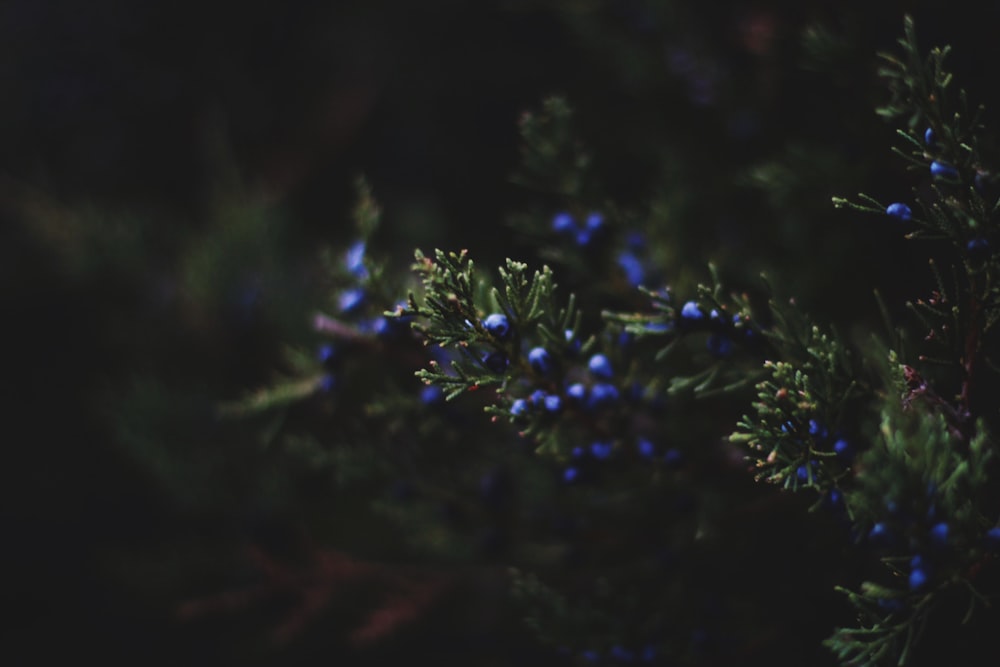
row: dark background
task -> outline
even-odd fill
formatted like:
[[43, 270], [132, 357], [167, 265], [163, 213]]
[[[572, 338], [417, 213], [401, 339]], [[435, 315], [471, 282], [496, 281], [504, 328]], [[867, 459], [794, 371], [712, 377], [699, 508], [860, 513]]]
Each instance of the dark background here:
[[[729, 261], [739, 279], [766, 268], [778, 277], [796, 276], [795, 290], [819, 318], [852, 325], [874, 318], [873, 283], [891, 298], [911, 294], [924, 283], [922, 255], [899, 242], [898, 231], [831, 210], [828, 197], [866, 191], [891, 200], [910, 186], [887, 149], [893, 136], [871, 111], [884, 95], [874, 74], [874, 52], [893, 47], [905, 11], [913, 11], [923, 45], [952, 43], [958, 82], [993, 110], [996, 6], [988, 3], [747, 2], [436, 2], [226, 3], [9, 0], [0, 7], [0, 277], [7, 356], [2, 503], [4, 599], [9, 612], [2, 644], [22, 660], [43, 662], [65, 651], [110, 662], [216, 664], [241, 625], [177, 629], [169, 602], [240, 578], [191, 555], [199, 543], [248, 530], [231, 497], [182, 501], [155, 482], [150, 458], [118, 443], [120, 417], [94, 398], [112, 388], [120, 395], [140, 370], [198, 388], [206, 396], [228, 396], [264, 380], [283, 336], [304, 336], [301, 324], [275, 323], [255, 308], [257, 297], [235, 270], [207, 318], [175, 305], [169, 278], [218, 213], [220, 196], [266, 203], [282, 211], [273, 259], [255, 256], [259, 269], [303, 262], [318, 243], [346, 243], [353, 233], [346, 221], [356, 174], [366, 174], [386, 212], [375, 245], [407, 267], [412, 247], [460, 244], [488, 263], [522, 250], [506, 231], [504, 219], [531, 197], [506, 180], [518, 160], [517, 118], [549, 93], [564, 93], [576, 109], [582, 138], [592, 149], [609, 198], [638, 205], [658, 192], [683, 189], [690, 194], [674, 227], [675, 257], [698, 270], [708, 258]], [[106, 256], [59, 225], [76, 217], [117, 221], [87, 234], [133, 239]], [[172, 548], [196, 576], [133, 571], [125, 554], [158, 552], [169, 562]], [[808, 26], [823, 26], [839, 39], [835, 59], [810, 65], [801, 43]], [[714, 75], [699, 83], [678, 62], [682, 50], [704, 57]], [[271, 300], [307, 301], [294, 280], [279, 287], [265, 278]], [[206, 441], [214, 437], [195, 400], [190, 410], [204, 430], [171, 434]], [[756, 185], [745, 176], [762, 163], [783, 167]]]

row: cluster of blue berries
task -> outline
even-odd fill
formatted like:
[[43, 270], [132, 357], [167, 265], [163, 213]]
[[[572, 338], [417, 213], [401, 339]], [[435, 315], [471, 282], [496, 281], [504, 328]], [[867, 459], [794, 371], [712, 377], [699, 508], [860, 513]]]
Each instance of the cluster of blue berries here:
[[652, 663], [657, 660], [658, 654], [655, 646], [650, 644], [638, 649], [630, 649], [620, 645], [615, 645], [609, 648], [605, 655], [593, 649], [581, 651], [578, 655], [584, 662], [595, 664], [603, 662], [620, 663]]
[[[573, 483], [588, 480], [598, 469], [601, 464], [614, 458], [620, 451], [613, 442], [602, 440], [592, 442], [588, 447], [577, 446], [571, 452], [571, 464], [562, 470], [562, 480], [567, 483]], [[635, 453], [638, 458], [647, 461], [660, 461], [668, 468], [678, 468], [684, 463], [684, 453], [678, 448], [669, 448], [660, 456], [659, 449], [650, 439], [643, 437], [638, 437], [634, 443]]]
[[[545, 347], [537, 346], [530, 349], [526, 355], [528, 364], [542, 388], [535, 388], [529, 395], [513, 399], [508, 412], [515, 422], [525, 423], [534, 418], [551, 417], [568, 410], [594, 417], [618, 404], [622, 397], [622, 392], [615, 380], [615, 374], [612, 362], [607, 355], [598, 352], [586, 359], [586, 377], [566, 383], [561, 391], [552, 391], [553, 387], [559, 387], [557, 357]], [[571, 464], [562, 471], [563, 480], [569, 483], [578, 482], [588, 478], [596, 465], [615, 456], [618, 447], [612, 441], [598, 440], [585, 447], [578, 447], [573, 450]], [[482, 323], [485, 330], [500, 340], [507, 340], [513, 334], [509, 319], [503, 314], [495, 313], [485, 317]], [[661, 456], [656, 447], [648, 438], [640, 437], [635, 441], [635, 454], [640, 459], [655, 460]], [[671, 449], [662, 454], [662, 461], [668, 466], [679, 466], [683, 458], [679, 450]], [[570, 355], [580, 350], [580, 342], [572, 330], [566, 330], [566, 341]]]
[[553, 231], [560, 235], [571, 239], [582, 248], [589, 247], [602, 236], [606, 230], [604, 216], [598, 212], [591, 212], [582, 223], [568, 212], [559, 212], [553, 217], [551, 225]]
[[603, 354], [595, 354], [588, 360], [587, 369], [592, 382], [589, 386], [582, 382], [576, 382], [569, 385], [566, 389], [566, 397], [572, 404], [590, 411], [594, 411], [614, 405], [620, 399], [620, 392], [618, 386], [611, 381], [613, 377], [613, 370], [609, 359]]
[[[499, 341], [506, 341], [513, 333], [508, 317], [501, 313], [494, 313], [483, 319], [481, 323], [484, 329]], [[504, 374], [509, 366], [510, 361], [506, 353], [500, 349], [493, 349], [482, 353], [480, 361], [491, 372], [497, 374]], [[471, 328], [471, 323], [467, 323]]]
[[[558, 413], [567, 405], [577, 409], [592, 411], [613, 405], [620, 398], [620, 392], [617, 386], [610, 381], [613, 376], [611, 364], [604, 354], [594, 354], [588, 362], [588, 373], [594, 381], [590, 386], [581, 382], [575, 382], [568, 385], [562, 394], [547, 392], [541, 389], [536, 389], [526, 398], [515, 399], [511, 405], [510, 412], [513, 417], [518, 418], [526, 417], [532, 410], [541, 409], [549, 413]], [[529, 364], [534, 372], [541, 378], [551, 378], [555, 370], [555, 361], [553, 356], [546, 348], [539, 346], [531, 349], [527, 356]]]
[[[817, 445], [819, 447], [825, 449], [828, 447], [836, 454], [836, 458], [844, 465], [848, 466], [853, 463], [855, 455], [855, 451], [853, 446], [847, 438], [841, 435], [831, 438], [827, 427], [814, 419], [810, 419], [807, 424], [807, 431], [809, 435]], [[832, 446], [829, 442], [833, 439]]]
[[[596, 247], [599, 241], [605, 238], [607, 229], [604, 217], [600, 212], [590, 212], [582, 222], [569, 213], [562, 210], [554, 216], [551, 223], [552, 230], [558, 235], [571, 240], [580, 248], [589, 248]], [[618, 253], [615, 259], [618, 268], [628, 284], [633, 287], [638, 287], [647, 282], [649, 270], [643, 258], [647, 244], [645, 236], [641, 232], [635, 231], [625, 236], [625, 248]]]
[[696, 301], [687, 301], [676, 314], [677, 329], [684, 333], [700, 331], [709, 332], [706, 346], [710, 354], [719, 360], [731, 356], [737, 342], [747, 345], [757, 343], [757, 334], [747, 318], [737, 313], [729, 317], [715, 308], [706, 313]]
[[[972, 262], [982, 263], [992, 254], [989, 242], [984, 236], [976, 236], [966, 241], [965, 249], [968, 257]], [[957, 182], [960, 178], [960, 174], [955, 167], [944, 161], [935, 158], [930, 164], [929, 170], [932, 177], [936, 180], [944, 182]], [[886, 215], [905, 222], [913, 219], [913, 212], [910, 206], [902, 202], [895, 202], [888, 205], [885, 211]], [[924, 142], [928, 151], [936, 151], [940, 149], [935, 131], [929, 127], [924, 132]], [[985, 192], [988, 173], [981, 171], [977, 171], [974, 181], [976, 189], [981, 193]]]
[[[817, 458], [812, 457], [802, 461], [794, 470], [794, 482], [797, 487], [811, 486], [815, 488], [823, 488], [821, 472], [834, 462], [838, 463], [843, 467], [850, 467], [855, 457], [855, 447], [848, 438], [840, 434], [831, 435], [829, 429], [820, 421], [816, 419], [801, 420], [797, 418], [789, 418], [779, 425], [779, 432], [789, 437], [794, 446], [801, 450], [800, 456], [804, 458], [808, 452], [831, 452], [836, 456]], [[834, 487], [830, 487], [826, 493], [825, 500], [829, 507], [838, 512], [844, 509], [842, 492]]]
[[[929, 170], [932, 177], [946, 181], [959, 179], [959, 173], [955, 168], [946, 162], [936, 159], [931, 162]], [[913, 214], [911, 207], [903, 202], [894, 202], [887, 206], [885, 213], [889, 216], [904, 221], [911, 221]], [[924, 131], [924, 144], [930, 152], [940, 149], [934, 129], [929, 127]]]
[[527, 399], [520, 398], [513, 401], [510, 410], [511, 415], [515, 417], [523, 417], [528, 415], [530, 410], [537, 409], [541, 409], [548, 413], [554, 414], [560, 412], [563, 406], [562, 398], [557, 394], [551, 394], [544, 391], [545, 390], [538, 389], [531, 394]]
[[[933, 177], [944, 180], [957, 181], [959, 178], [959, 172], [955, 167], [944, 161], [935, 158], [930, 165], [930, 172]], [[937, 141], [936, 133], [933, 128], [929, 127], [924, 131], [924, 142], [928, 151], [938, 151], [940, 147]]]
[[[918, 551], [909, 560], [908, 588], [915, 593], [925, 591], [932, 580], [936, 570], [953, 558], [956, 552], [954, 547], [963, 541], [961, 535], [956, 535], [953, 525], [944, 518], [940, 517], [934, 503], [937, 488], [931, 483], [927, 490], [927, 500], [929, 507], [926, 512], [926, 521], [920, 521], [910, 512], [905, 511], [895, 500], [889, 499], [884, 503], [889, 519], [874, 523], [868, 534], [869, 543], [876, 548], [887, 549], [900, 545], [902, 536], [906, 535], [909, 548]], [[1000, 527], [993, 527], [981, 538], [981, 546], [988, 553], [1000, 554]]]
[[[939, 559], [949, 544], [950, 525], [945, 522], [938, 522], [931, 527], [927, 534], [930, 550], [933, 550], [933, 556], [929, 557], [923, 554], [912, 555], [909, 565], [908, 587], [911, 591], [919, 592], [925, 589], [933, 574], [933, 560]], [[894, 542], [894, 536], [885, 523], [879, 522], [874, 525], [869, 534], [870, 541], [877, 546], [888, 546]]]

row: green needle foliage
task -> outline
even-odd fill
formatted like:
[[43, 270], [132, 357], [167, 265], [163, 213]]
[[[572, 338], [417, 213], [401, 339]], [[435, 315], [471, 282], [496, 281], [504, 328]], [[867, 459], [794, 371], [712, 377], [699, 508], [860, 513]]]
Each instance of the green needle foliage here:
[[[846, 596], [857, 618], [831, 618], [824, 644], [844, 666], [920, 665], [921, 649], [946, 609], [962, 606], [966, 625], [997, 598], [995, 554], [999, 549], [994, 433], [999, 416], [989, 394], [998, 346], [991, 334], [1000, 315], [996, 224], [1000, 193], [983, 151], [982, 107], [970, 115], [964, 90], [952, 97], [952, 75], [945, 70], [946, 47], [921, 57], [910, 18], [905, 19], [902, 55], [882, 55], [890, 99], [877, 113], [900, 126], [897, 153], [922, 180], [911, 203], [883, 204], [866, 194], [834, 205], [906, 223], [906, 236], [943, 246], [953, 285], [931, 263], [938, 290], [908, 304], [926, 334], [913, 341], [911, 324], [890, 324], [889, 341], [868, 334], [851, 340], [817, 324], [764, 280], [742, 292], [728, 292], [712, 264], [711, 281], [679, 300], [669, 287], [649, 288], [648, 269], [627, 249], [631, 222], [614, 203], [597, 212], [583, 184], [591, 159], [573, 137], [569, 104], [555, 97], [522, 119], [523, 161], [515, 182], [569, 203], [565, 211], [515, 216], [514, 228], [535, 242], [537, 255], [569, 270], [577, 284], [582, 266], [591, 273], [577, 295], [558, 293], [553, 268], [507, 259], [492, 279], [463, 251], [415, 252], [415, 282], [403, 304], [383, 278], [383, 266], [368, 257], [351, 271], [368, 298], [362, 314], [342, 305], [339, 317], [320, 316], [316, 329], [357, 350], [336, 376], [354, 389], [350, 399], [369, 418], [354, 438], [370, 444], [362, 448], [336, 444], [327, 452], [343, 479], [402, 480], [412, 492], [405, 500], [377, 498], [371, 506], [398, 526], [417, 555], [462, 563], [493, 562], [506, 566], [514, 600], [537, 639], [573, 661], [703, 663], [774, 658], [789, 639], [779, 626], [789, 620], [755, 613], [789, 559], [768, 557], [760, 564], [753, 545], [765, 519], [737, 509], [770, 500], [773, 487], [804, 494], [811, 509], [796, 520], [842, 528], [808, 549], [840, 549], [862, 574], [856, 578], [833, 571], [821, 580]], [[319, 363], [304, 376], [226, 407], [227, 416], [279, 408], [325, 389]], [[362, 243], [375, 231], [378, 215], [370, 190], [361, 183], [355, 216]], [[759, 573], [756, 579], [722, 576], [730, 547], [741, 549]], [[424, 384], [388, 399], [387, 386], [405, 387], [407, 372]], [[359, 381], [379, 363], [381, 383]], [[344, 270], [329, 262], [333, 279], [344, 281]], [[405, 447], [382, 444], [405, 433]]]
[[[691, 256], [682, 236], [701, 225], [700, 212], [727, 208], [684, 179], [710, 181], [717, 167], [696, 149], [697, 165], [679, 158], [687, 138], [672, 136], [669, 149], [634, 146], [668, 183], [649, 194], [647, 205], [621, 200], [598, 142], [585, 142], [569, 100], [554, 95], [520, 117], [521, 161], [511, 177], [525, 199], [506, 221], [523, 254], [484, 269], [462, 245], [415, 253], [411, 266], [396, 265], [381, 244], [382, 210], [369, 182], [357, 180], [350, 241], [318, 254], [306, 273], [321, 290], [313, 311], [295, 312], [306, 332], [286, 347], [266, 385], [217, 402], [203, 418], [212, 434], [227, 429], [268, 472], [255, 481], [248, 463], [240, 482], [320, 534], [307, 552], [282, 558], [258, 549], [255, 562], [281, 594], [302, 602], [278, 628], [329, 627], [333, 642], [352, 656], [374, 655], [383, 644], [407, 653], [406, 626], [440, 639], [508, 633], [531, 647], [532, 664], [778, 665], [831, 664], [866, 666], [996, 663], [978, 656], [1000, 621], [1000, 473], [996, 451], [1000, 414], [1000, 176], [984, 107], [971, 105], [947, 68], [948, 47], [920, 51], [913, 21], [906, 17], [898, 52], [882, 54], [879, 72], [889, 93], [876, 114], [896, 127], [894, 151], [913, 190], [886, 203], [871, 195], [832, 199], [844, 221], [871, 215], [918, 246], [929, 260], [926, 294], [908, 277], [903, 303], [886, 303], [877, 285], [872, 310], [881, 309], [887, 331], [814, 318], [795, 298], [811, 282], [774, 281], [730, 250], [715, 258]], [[240, 268], [216, 260], [234, 238], [263, 256], [271, 219], [248, 214], [226, 219], [218, 238], [180, 263], [194, 302]], [[138, 444], [178, 495], [184, 490], [183, 467], [158, 450], [150, 424], [180, 440], [168, 411], [142, 419], [167, 390], [150, 381], [123, 401], [122, 438]], [[775, 206], [794, 208], [804, 164], [833, 172], [802, 146], [788, 145], [780, 161], [731, 168]], [[710, 103], [725, 69], [678, 51], [668, 61], [695, 95], [692, 109]], [[818, 24], [802, 31], [807, 72], [823, 72], [851, 48]], [[637, 85], [666, 66], [658, 60], [622, 60]], [[763, 54], [770, 24], [763, 15], [744, 38]], [[253, 604], [254, 595], [222, 592], [222, 608]], [[592, 36], [583, 2], [575, 29]], [[672, 3], [644, 3], [669, 17]], [[660, 15], [655, 12], [633, 18], [640, 26]]]

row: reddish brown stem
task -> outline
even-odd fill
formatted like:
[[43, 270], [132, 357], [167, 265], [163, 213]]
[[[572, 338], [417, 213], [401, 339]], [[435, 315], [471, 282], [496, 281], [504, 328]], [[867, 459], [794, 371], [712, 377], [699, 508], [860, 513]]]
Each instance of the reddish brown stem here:
[[970, 305], [970, 316], [967, 322], [967, 332], [965, 344], [964, 364], [963, 365], [965, 374], [962, 383], [962, 388], [959, 398], [960, 408], [963, 418], [966, 422], [971, 413], [970, 407], [975, 363], [979, 342], [979, 328], [978, 324], [980, 303], [975, 294], [975, 287], [974, 283], [969, 287], [973, 294]]

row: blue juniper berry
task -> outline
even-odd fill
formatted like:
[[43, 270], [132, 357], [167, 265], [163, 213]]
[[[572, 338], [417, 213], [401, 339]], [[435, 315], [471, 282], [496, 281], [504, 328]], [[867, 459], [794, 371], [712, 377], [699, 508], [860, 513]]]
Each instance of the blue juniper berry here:
[[512, 402], [510, 410], [510, 414], [515, 417], [518, 417], [526, 415], [528, 411], [528, 404], [525, 399], [519, 398]]
[[834, 451], [840, 459], [846, 463], [850, 463], [854, 457], [853, 449], [850, 444], [846, 439], [841, 438], [836, 441], [833, 447]]
[[623, 251], [618, 255], [617, 262], [623, 273], [627, 282], [635, 288], [642, 284], [645, 276], [645, 272], [642, 262], [636, 255], [629, 251]]
[[538, 374], [545, 375], [551, 370], [552, 359], [548, 351], [542, 347], [535, 347], [529, 352], [528, 357], [529, 364]]
[[967, 241], [966, 250], [969, 258], [976, 262], [981, 262], [988, 258], [990, 254], [990, 246], [988, 241], [982, 237], [976, 237]]
[[483, 327], [492, 335], [501, 340], [506, 339], [511, 332], [509, 321], [506, 315], [499, 313], [492, 313], [483, 320]]
[[810, 419], [808, 423], [808, 433], [817, 439], [823, 439], [827, 437], [828, 433], [828, 429], [823, 425], [814, 419]]
[[443, 390], [437, 385], [430, 384], [432, 385], [424, 385], [421, 390], [420, 397], [421, 402], [426, 405], [432, 405], [441, 402], [444, 398]]
[[577, 402], [583, 402], [587, 396], [587, 387], [581, 383], [575, 383], [566, 388], [566, 392], [567, 398]]
[[546, 396], [543, 403], [545, 409], [549, 412], [554, 413], [560, 411], [562, 407], [562, 400], [557, 394], [551, 394]]
[[888, 216], [896, 218], [903, 221], [908, 221], [912, 219], [912, 210], [906, 203], [896, 202], [887, 206], [886, 213]]
[[873, 526], [868, 535], [870, 541], [879, 546], [888, 544], [891, 540], [891, 536], [888, 527], [882, 522], [876, 522]]
[[930, 536], [933, 543], [939, 547], [946, 547], [949, 542], [949, 536], [950, 528], [948, 522], [939, 522], [932, 527], [930, 531]]
[[331, 344], [322, 344], [317, 350], [317, 359], [324, 364], [331, 364], [336, 358], [336, 348]]
[[342, 291], [338, 298], [338, 306], [341, 313], [349, 313], [355, 311], [361, 306], [365, 299], [365, 291], [361, 288], [353, 288]]
[[606, 228], [604, 224], [604, 220], [603, 215], [598, 212], [593, 212], [587, 218], [583, 227], [576, 229], [575, 238], [577, 245], [583, 248], [590, 247], [596, 238], [602, 236]]
[[645, 438], [640, 438], [637, 442], [637, 451], [642, 458], [651, 459], [655, 454], [655, 445], [649, 440]]
[[996, 175], [990, 172], [981, 170], [977, 170], [973, 180], [973, 184], [977, 192], [984, 197], [995, 195], [995, 187], [997, 184], [997, 179]]
[[568, 351], [572, 354], [575, 354], [579, 352], [582, 346], [581, 342], [572, 329], [566, 329], [564, 332], [564, 337], [567, 344]]
[[958, 179], [959, 174], [956, 168], [946, 163], [935, 160], [930, 164], [930, 172], [932, 176], [949, 179]]
[[610, 380], [613, 374], [611, 364], [607, 357], [602, 354], [595, 354], [588, 360], [588, 371], [596, 378], [606, 380]]
[[619, 390], [615, 385], [608, 383], [597, 383], [591, 387], [590, 396], [588, 402], [588, 407], [592, 408], [596, 408], [604, 406], [616, 401], [619, 397]]
[[369, 274], [364, 262], [364, 257], [366, 249], [366, 243], [362, 239], [352, 244], [345, 254], [345, 265], [349, 272], [356, 277], [363, 280], [367, 278]]
[[602, 214], [598, 212], [593, 212], [588, 215], [584, 227], [592, 232], [596, 232], [604, 227], [604, 218]]
[[598, 460], [604, 460], [609, 459], [613, 451], [613, 446], [611, 443], [601, 442], [593, 442], [590, 447], [591, 454]]
[[683, 306], [680, 315], [680, 319], [690, 322], [695, 322], [703, 320], [706, 316], [696, 301], [688, 301]]
[[553, 231], [562, 234], [574, 232], [576, 231], [576, 223], [572, 216], [567, 212], [559, 212], [553, 217], [552, 224]]

